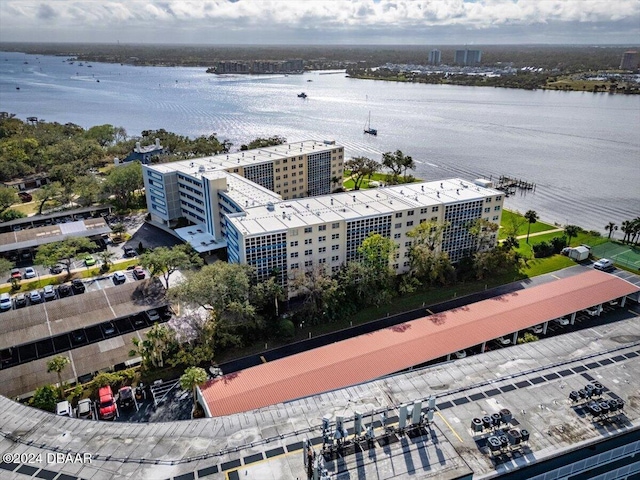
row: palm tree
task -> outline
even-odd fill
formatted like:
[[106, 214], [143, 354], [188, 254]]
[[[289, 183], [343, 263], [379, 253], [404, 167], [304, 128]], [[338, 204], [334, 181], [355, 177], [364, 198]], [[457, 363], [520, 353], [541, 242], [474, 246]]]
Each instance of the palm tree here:
[[196, 404], [197, 400], [196, 393], [196, 387], [203, 385], [207, 381], [208, 377], [206, 371], [202, 368], [193, 366], [186, 369], [184, 373], [180, 378], [180, 383], [181, 387], [185, 390], [191, 390], [192, 392], [194, 404], [194, 411]]
[[614, 222], [610, 222], [605, 226], [605, 230], [609, 231], [608, 238], [610, 241], [613, 231], [618, 229], [618, 228]]
[[578, 226], [574, 225], [568, 225], [564, 227], [565, 234], [567, 237], [567, 244], [569, 247], [571, 243], [571, 239], [577, 237], [577, 236], [581, 229]]
[[630, 236], [632, 232], [632, 222], [628, 220], [626, 220], [621, 223], [621, 229], [624, 234], [624, 235], [622, 240], [624, 244]]
[[60, 393], [60, 398], [64, 397], [63, 383], [62, 380], [61, 373], [66, 367], [70, 362], [69, 358], [65, 356], [59, 355], [47, 362], [47, 373], [56, 372], [58, 376], [58, 381]]
[[111, 228], [112, 232], [121, 240], [123, 235], [126, 231], [126, 227], [122, 222], [114, 224]]
[[115, 253], [106, 249], [104, 251], [100, 252], [98, 256], [100, 261], [103, 263], [102, 268], [105, 272], [109, 270], [109, 268], [113, 263], [113, 258], [115, 257]]
[[528, 228], [526, 240], [526, 243], [528, 243], [530, 231], [531, 224], [536, 223], [539, 217], [538, 216], [536, 211], [532, 210], [528, 210], [524, 215], [525, 218], [528, 222]]

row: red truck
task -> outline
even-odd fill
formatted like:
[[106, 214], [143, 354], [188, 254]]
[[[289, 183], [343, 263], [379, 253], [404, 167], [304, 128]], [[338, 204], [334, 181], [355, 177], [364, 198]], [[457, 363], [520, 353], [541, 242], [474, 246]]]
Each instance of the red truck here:
[[109, 385], [102, 387], [98, 390], [99, 403], [99, 415], [101, 419], [106, 420], [111, 420], [116, 418], [117, 412], [117, 408], [111, 387]]

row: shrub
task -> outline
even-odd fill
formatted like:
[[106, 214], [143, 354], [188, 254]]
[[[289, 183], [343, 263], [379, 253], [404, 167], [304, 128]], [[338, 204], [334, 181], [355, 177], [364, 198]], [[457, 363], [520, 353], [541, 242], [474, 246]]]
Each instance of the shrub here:
[[292, 321], [287, 319], [281, 319], [278, 323], [278, 334], [285, 338], [292, 338], [295, 334], [295, 329], [294, 325]]
[[522, 336], [518, 338], [517, 343], [520, 344], [538, 341], [539, 337], [538, 336], [534, 334], [529, 332], [524, 332], [526, 333]]
[[32, 398], [30, 399], [29, 404], [33, 407], [52, 412], [55, 412], [56, 407], [58, 400], [58, 389], [52, 385], [47, 385], [37, 388]]
[[568, 245], [566, 237], [562, 236], [560, 237], [555, 237], [551, 239], [550, 243], [553, 249], [553, 253], [557, 253], [556, 254], [561, 252], [563, 248], [567, 247]]
[[532, 246], [533, 251], [536, 258], [542, 258], [551, 256], [554, 252], [554, 248], [553, 245], [545, 241], [539, 243]]

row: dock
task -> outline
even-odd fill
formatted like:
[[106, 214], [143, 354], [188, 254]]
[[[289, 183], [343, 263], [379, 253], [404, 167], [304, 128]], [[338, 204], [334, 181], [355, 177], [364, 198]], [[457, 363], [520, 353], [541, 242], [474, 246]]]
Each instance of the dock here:
[[496, 184], [494, 188], [501, 191], [505, 192], [506, 196], [515, 194], [517, 190], [531, 191], [535, 192], [536, 188], [536, 184], [531, 182], [526, 181], [521, 179], [518, 179], [503, 175], [501, 175], [497, 180]]

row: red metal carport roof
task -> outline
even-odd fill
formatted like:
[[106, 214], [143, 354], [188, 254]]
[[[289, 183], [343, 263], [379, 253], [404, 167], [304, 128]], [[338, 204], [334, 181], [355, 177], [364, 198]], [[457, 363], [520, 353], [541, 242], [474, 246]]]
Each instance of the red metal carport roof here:
[[233, 414], [369, 381], [523, 329], [639, 291], [638, 287], [613, 275], [593, 270], [582, 274], [521, 290], [328, 345], [236, 372], [208, 382], [201, 390], [210, 412], [214, 416]]

